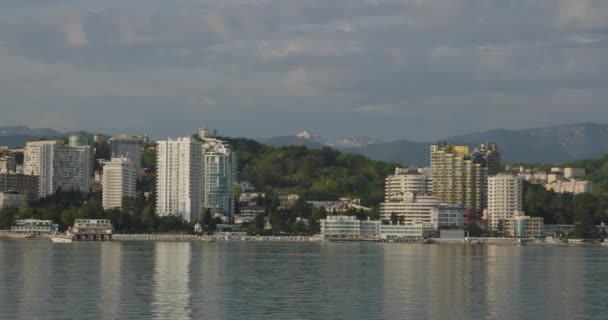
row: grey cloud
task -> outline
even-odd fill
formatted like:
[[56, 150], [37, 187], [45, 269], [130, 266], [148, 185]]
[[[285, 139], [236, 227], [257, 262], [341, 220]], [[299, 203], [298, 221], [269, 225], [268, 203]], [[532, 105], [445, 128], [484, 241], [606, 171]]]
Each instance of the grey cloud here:
[[[7, 98], [0, 108], [16, 112], [0, 120], [0, 125], [27, 121], [32, 114], [40, 114], [41, 123], [72, 129], [93, 125], [119, 131], [120, 125], [143, 131], [148, 126], [160, 134], [176, 133], [187, 124], [214, 122], [240, 136], [250, 131], [256, 135], [272, 135], [311, 127], [329, 135], [368, 134], [391, 138], [406, 137], [421, 139], [503, 125], [506, 118], [516, 127], [561, 123], [574, 119], [608, 121], [604, 101], [608, 78], [604, 56], [608, 56], [608, 3], [602, 0], [552, 1], [500, 0], [239, 0], [123, 1], [60, 0], [52, 2], [37, 0], [20, 1], [6, 0], [0, 6], [0, 94]], [[124, 112], [124, 119], [114, 120], [111, 113], [99, 112], [104, 103]], [[568, 103], [578, 112], [575, 117], [568, 110]], [[258, 124], [244, 123], [253, 118]]]

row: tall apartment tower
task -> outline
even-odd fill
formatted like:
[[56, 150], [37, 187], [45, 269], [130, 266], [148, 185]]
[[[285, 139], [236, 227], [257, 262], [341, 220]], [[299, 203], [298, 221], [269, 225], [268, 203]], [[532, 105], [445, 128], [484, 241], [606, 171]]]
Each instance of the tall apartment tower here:
[[500, 171], [500, 163], [501, 165], [499, 146], [495, 143], [488, 142], [482, 144], [475, 149], [471, 155], [471, 157], [475, 163], [479, 163], [488, 168], [488, 176], [492, 176], [497, 175]]
[[523, 183], [521, 178], [508, 174], [500, 174], [488, 178], [488, 207], [486, 210], [485, 215], [488, 221], [491, 230], [498, 230], [500, 219], [507, 219], [519, 214], [523, 211]]
[[463, 205], [468, 209], [479, 212], [485, 208], [486, 201], [488, 168], [483, 165], [472, 160], [469, 154], [469, 148], [466, 146], [455, 146], [445, 142], [440, 142], [431, 145], [431, 174], [433, 181], [433, 190], [439, 202], [451, 205]]
[[130, 198], [134, 199], [136, 196], [136, 189], [137, 177], [135, 168], [128, 158], [113, 158], [109, 161], [104, 162], [102, 180], [102, 204], [104, 209], [109, 210], [109, 209], [122, 208], [124, 204], [123, 202], [125, 198]]
[[27, 142], [24, 157], [24, 173], [38, 176], [40, 185], [39, 192], [41, 197], [45, 197], [54, 193], [59, 189], [64, 190], [78, 190], [87, 193], [90, 191], [90, 185], [92, 158], [91, 146], [73, 147], [65, 146], [62, 141], [35, 141], [37, 142]]
[[187, 223], [200, 217], [203, 205], [203, 181], [202, 176], [203, 158], [202, 160], [203, 150], [202, 143], [196, 139], [187, 137], [158, 141], [157, 154], [157, 196], [156, 211], [159, 216], [167, 216], [172, 215], [182, 217]]
[[228, 215], [234, 214], [235, 210], [235, 201], [234, 188], [237, 181], [237, 158], [235, 153], [227, 142], [211, 138], [203, 138], [203, 206], [216, 212]]
[[385, 180], [385, 197], [387, 202], [405, 197], [406, 193], [432, 193], [432, 180], [430, 175], [421, 173], [420, 170], [411, 168], [395, 168], [395, 174], [388, 176]]
[[80, 147], [87, 146], [91, 147], [90, 149], [91, 157], [90, 155], [91, 161], [90, 167], [91, 171], [90, 173], [93, 174], [94, 168], [95, 143], [93, 135], [86, 132], [80, 132], [72, 134], [68, 138], [68, 146], [73, 147]]
[[143, 141], [141, 137], [123, 134], [114, 137], [110, 139], [110, 152], [112, 158], [125, 158], [129, 159], [135, 168], [137, 173], [139, 173], [141, 169], [142, 153], [143, 145]]

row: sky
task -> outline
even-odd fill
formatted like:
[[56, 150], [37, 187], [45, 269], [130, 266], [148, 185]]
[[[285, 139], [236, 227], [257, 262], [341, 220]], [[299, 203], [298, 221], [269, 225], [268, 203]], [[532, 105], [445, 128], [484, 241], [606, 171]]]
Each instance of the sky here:
[[266, 137], [312, 130], [326, 137], [367, 135], [391, 140], [401, 138], [426, 141], [437, 138], [497, 128], [528, 128], [579, 122], [608, 122], [608, 0], [161, 0], [0, 0], [0, 126], [25, 125], [35, 128], [47, 127], [63, 131], [83, 129], [107, 133], [147, 133], [154, 137], [182, 135], [204, 126], [218, 129], [220, 133], [233, 136]]

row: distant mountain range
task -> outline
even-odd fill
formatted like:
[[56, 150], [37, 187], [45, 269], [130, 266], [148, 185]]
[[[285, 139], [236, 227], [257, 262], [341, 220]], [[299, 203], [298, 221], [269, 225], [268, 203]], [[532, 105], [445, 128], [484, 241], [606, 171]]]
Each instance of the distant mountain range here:
[[0, 127], [0, 145], [6, 145], [12, 148], [16, 148], [24, 146], [25, 142], [29, 140], [34, 140], [44, 138], [56, 138], [66, 136], [63, 133], [50, 129], [45, 128], [41, 129], [33, 129], [23, 126], [11, 126], [9, 127]]
[[[536, 162], [556, 164], [587, 158], [598, 157], [608, 153], [608, 124], [581, 123], [579, 124], [565, 125], [523, 130], [512, 130], [500, 129], [451, 137], [443, 139], [455, 144], [464, 144], [472, 147], [484, 142], [495, 142], [499, 144], [503, 161], [508, 162]], [[418, 142], [406, 140], [401, 140], [386, 142], [370, 137], [349, 137], [334, 139], [327, 139], [310, 131], [305, 131], [294, 135], [269, 138], [256, 140], [262, 143], [274, 146], [301, 145], [311, 148], [331, 147], [342, 152], [360, 154], [376, 160], [399, 163], [403, 165], [427, 166], [429, 162], [429, 142]], [[25, 141], [46, 138], [60, 138], [69, 135], [50, 129], [32, 129], [22, 126], [0, 127], [0, 145], [7, 145], [14, 148], [23, 146]]]
[[[499, 129], [478, 133], [450, 137], [443, 139], [455, 144], [464, 144], [472, 147], [488, 141], [499, 143], [503, 162], [525, 162], [562, 163], [584, 158], [597, 157], [608, 153], [608, 124], [582, 123], [523, 130], [513, 130]], [[395, 162], [405, 165], [414, 165], [423, 166], [429, 164], [429, 142], [417, 142], [406, 140], [400, 140], [389, 142], [384, 142], [368, 137], [338, 139], [347, 143], [341, 144], [334, 141], [325, 139], [316, 134], [307, 131], [291, 136], [284, 136], [258, 140], [263, 143], [275, 146], [302, 145], [313, 148], [328, 146], [344, 152], [360, 154], [376, 160]]]

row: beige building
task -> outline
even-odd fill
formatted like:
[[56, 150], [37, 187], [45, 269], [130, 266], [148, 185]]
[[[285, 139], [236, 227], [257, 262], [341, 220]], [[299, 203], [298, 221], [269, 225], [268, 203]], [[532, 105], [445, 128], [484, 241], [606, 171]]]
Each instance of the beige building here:
[[439, 202], [451, 205], [464, 205], [465, 207], [474, 211], [479, 211], [484, 210], [486, 203], [488, 168], [481, 163], [474, 162], [470, 157], [468, 147], [451, 145], [446, 142], [441, 142], [431, 145], [431, 171], [433, 182], [433, 190]]
[[557, 180], [550, 183], [545, 184], [545, 188], [548, 190], [551, 190], [557, 193], [571, 193], [576, 194], [587, 193], [591, 193], [593, 190], [593, 185], [591, 181], [577, 180]]
[[385, 221], [391, 221], [391, 217], [393, 213], [405, 224], [421, 224], [424, 228], [431, 229], [436, 229], [436, 222], [434, 218], [434, 211], [439, 205], [437, 198], [432, 194], [416, 194], [411, 192], [407, 192], [397, 201], [389, 201], [381, 203], [380, 207], [381, 219]]
[[111, 161], [104, 162], [102, 180], [102, 204], [104, 209], [122, 208], [124, 204], [123, 202], [125, 198], [136, 199], [136, 190], [137, 176], [135, 166], [126, 158], [112, 158]]
[[513, 216], [513, 217], [501, 220], [503, 230], [505, 236], [510, 237], [521, 237], [525, 238], [534, 237], [540, 237], [543, 233], [543, 218], [537, 217], [532, 217], [526, 216], [522, 214], [522, 215]]
[[488, 221], [488, 225], [491, 230], [498, 230], [500, 220], [509, 219], [518, 213], [523, 211], [523, 183], [521, 178], [508, 174], [498, 174], [498, 175], [488, 178], [488, 206], [485, 212], [485, 216]]

